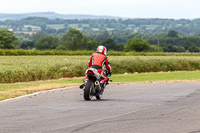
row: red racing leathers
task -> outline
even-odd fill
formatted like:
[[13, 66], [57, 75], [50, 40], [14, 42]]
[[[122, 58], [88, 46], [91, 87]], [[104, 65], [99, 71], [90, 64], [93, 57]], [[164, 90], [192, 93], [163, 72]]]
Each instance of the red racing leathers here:
[[99, 73], [100, 75], [101, 73], [101, 78], [105, 80], [102, 80], [103, 83], [107, 82], [109, 78], [104, 74], [103, 70], [103, 66], [105, 65], [107, 70], [107, 73], [110, 74], [111, 74], [111, 68], [109, 64], [108, 58], [103, 54], [99, 53], [94, 53], [96, 54], [93, 54], [90, 58], [88, 65], [91, 69], [91, 67], [97, 69]]

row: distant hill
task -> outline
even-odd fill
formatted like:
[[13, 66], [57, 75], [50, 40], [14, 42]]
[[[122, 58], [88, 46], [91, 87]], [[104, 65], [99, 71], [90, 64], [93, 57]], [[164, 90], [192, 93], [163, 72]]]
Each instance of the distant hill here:
[[[155, 34], [164, 32], [166, 33], [171, 30], [174, 30], [181, 33], [186, 34], [200, 34], [200, 18], [194, 19], [193, 20], [187, 19], [167, 19], [151, 18], [153, 19], [147, 18], [140, 18], [128, 19], [124, 18], [118, 19], [120, 17], [104, 16], [82, 15], [69, 15], [59, 14], [52, 12], [44, 12], [40, 13], [36, 13], [16, 14], [0, 14], [0, 30], [8, 30], [12, 31], [17, 34], [31, 34], [41, 30], [49, 34], [63, 34], [67, 32], [71, 28], [80, 30], [81, 32], [90, 34], [97, 33], [101, 33], [105, 31], [116, 33], [151, 33]], [[10, 18], [12, 20], [6, 20]]]
[[31, 13], [15, 14], [4, 14], [0, 13], [0, 20], [8, 20], [6, 19], [18, 20], [29, 17], [45, 17], [49, 19], [57, 19], [55, 18], [64, 19], [118, 19], [121, 17], [105, 16], [101, 16], [89, 15], [73, 14], [60, 14], [53, 12], [38, 12], [36, 13]]

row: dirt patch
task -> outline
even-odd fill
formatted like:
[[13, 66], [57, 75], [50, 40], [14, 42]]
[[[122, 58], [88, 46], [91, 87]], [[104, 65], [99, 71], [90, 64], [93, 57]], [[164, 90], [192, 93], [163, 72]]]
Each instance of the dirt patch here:
[[84, 79], [84, 77], [75, 77], [71, 78], [64, 78], [56, 79], [42, 80], [32, 81], [26, 82], [22, 82], [8, 83], [0, 83], [1, 86], [1, 84], [4, 85], [9, 84], [7, 85], [12, 84], [18, 84], [31, 83], [39, 82], [46, 81], [57, 81], [61, 80], [74, 79]]
[[46, 90], [58, 88], [66, 87], [80, 85], [80, 83], [57, 83], [55, 84], [42, 84], [37, 86], [33, 86], [25, 88], [19, 89], [20, 90], [34, 90], [32, 91], [37, 90]]

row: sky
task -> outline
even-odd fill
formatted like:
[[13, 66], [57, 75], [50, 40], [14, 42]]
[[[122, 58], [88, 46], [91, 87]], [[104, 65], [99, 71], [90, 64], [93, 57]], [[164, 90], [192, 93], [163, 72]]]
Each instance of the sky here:
[[77, 14], [98, 15], [115, 16], [119, 17], [132, 18], [164, 18], [183, 19], [181, 18], [189, 19], [200, 18], [200, 0], [1, 0], [0, 5], [0, 13], [20, 13], [43, 12], [54, 12], [62, 14]]

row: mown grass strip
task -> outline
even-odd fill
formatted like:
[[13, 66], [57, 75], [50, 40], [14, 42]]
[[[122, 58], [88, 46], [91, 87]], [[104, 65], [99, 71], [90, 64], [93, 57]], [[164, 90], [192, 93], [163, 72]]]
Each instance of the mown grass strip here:
[[116, 82], [128, 83], [131, 82], [147, 82], [164, 81], [176, 81], [193, 80], [200, 80], [200, 71], [191, 71], [189, 72], [167, 72], [151, 73], [142, 73], [130, 74], [116, 75], [112, 77], [113, 81]]
[[[28, 94], [40, 91], [48, 90], [52, 89], [65, 87], [72, 86], [76, 86], [81, 84], [83, 80], [83, 76], [82, 78], [58, 79], [60, 80], [39, 81], [23, 83], [7, 84], [0, 84], [0, 100], [9, 99], [7, 98], [12, 98]], [[184, 81], [199, 80], [200, 82], [200, 71], [190, 71], [188, 72], [170, 72], [150, 73], [140, 73], [130, 74], [114, 75], [110, 78], [114, 81], [110, 84], [129, 83], [148, 82], [156, 82], [175, 81]]]

